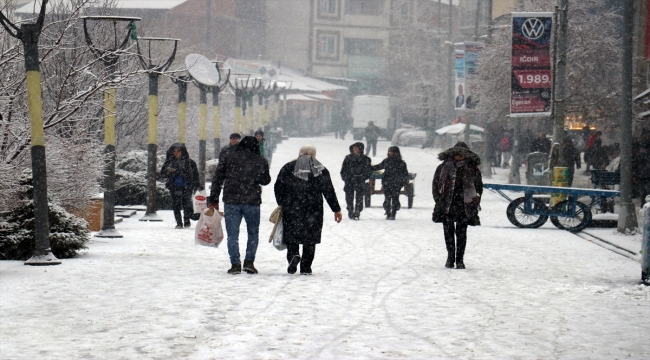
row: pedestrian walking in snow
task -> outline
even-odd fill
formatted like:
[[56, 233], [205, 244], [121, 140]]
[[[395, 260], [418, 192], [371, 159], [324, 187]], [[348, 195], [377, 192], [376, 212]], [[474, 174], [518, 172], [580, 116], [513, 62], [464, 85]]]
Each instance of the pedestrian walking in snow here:
[[400, 149], [396, 146], [391, 146], [388, 150], [387, 157], [379, 164], [371, 167], [372, 171], [384, 170], [382, 178], [382, 187], [384, 192], [385, 198], [383, 205], [388, 220], [395, 220], [396, 212], [400, 209], [401, 205], [399, 201], [400, 190], [408, 183], [408, 172], [406, 163], [402, 159]]
[[502, 156], [502, 166], [503, 168], [507, 168], [509, 167], [509, 163], [511, 159], [512, 154], [511, 152], [513, 143], [512, 138], [512, 137], [509, 132], [506, 132], [504, 137], [501, 139], [500, 144], [499, 144]]
[[262, 186], [270, 183], [271, 179], [269, 172], [268, 162], [259, 155], [259, 148], [257, 140], [251, 136], [246, 136], [241, 141], [234, 152], [226, 155], [220, 160], [212, 183], [210, 196], [207, 204], [215, 204], [218, 210], [219, 197], [223, 186], [224, 217], [226, 226], [228, 251], [231, 263], [229, 274], [240, 274], [242, 269], [239, 248], [239, 231], [242, 218], [246, 221], [248, 238], [243, 270], [250, 274], [257, 274], [254, 264], [259, 239], [260, 210]]
[[[196, 164], [190, 157], [185, 145], [179, 143], [175, 143], [167, 150], [166, 159], [161, 169], [161, 176], [166, 179], [165, 185], [170, 192], [172, 199], [172, 205], [175, 218], [177, 224], [176, 229], [188, 228], [191, 226], [190, 219], [194, 212], [192, 201], [192, 196], [195, 191], [203, 191], [203, 185], [200, 183], [198, 169]], [[181, 210], [183, 210], [183, 216], [181, 216]]]
[[[334, 214], [334, 220], [338, 223], [342, 220], [341, 209], [339, 205], [329, 172], [316, 158], [316, 149], [312, 146], [304, 146], [300, 149], [298, 159], [285, 164], [279, 172], [274, 189], [277, 204], [282, 207], [283, 239], [287, 247], [288, 274], [295, 274], [300, 263], [300, 273], [304, 275], [312, 275], [311, 267], [314, 258], [316, 245], [320, 243], [324, 216], [323, 205], [323, 196]], [[302, 258], [299, 254], [299, 244], [303, 245]]]
[[261, 156], [268, 161], [270, 165], [272, 153], [271, 149], [268, 148], [268, 144], [265, 138], [264, 137], [264, 132], [261, 130], [257, 130], [254, 134], [259, 146], [260, 152], [260, 156]]
[[234, 152], [241, 139], [241, 135], [237, 133], [232, 133], [229, 138], [229, 144], [221, 149], [219, 156], [219, 162], [226, 154]]
[[365, 135], [367, 143], [366, 156], [369, 155], [371, 148], [373, 151], [373, 157], [376, 156], [377, 144], [378, 139], [380, 134], [380, 129], [375, 125], [373, 121], [368, 121], [368, 125], [365, 129]]
[[467, 226], [480, 226], [480, 220], [478, 215], [483, 188], [482, 177], [479, 169], [480, 161], [479, 156], [470, 150], [464, 142], [458, 142], [455, 146], [439, 154], [438, 158], [443, 161], [436, 170], [432, 185], [432, 191], [435, 204], [432, 217], [433, 222], [443, 223], [444, 236], [448, 255], [445, 268], [453, 268], [455, 263], [457, 269], [466, 269], [463, 261], [467, 239]]
[[563, 141], [561, 153], [561, 159], [559, 159], [560, 165], [568, 168], [568, 177], [567, 179], [568, 187], [571, 187], [574, 178], [575, 168], [580, 169], [581, 167], [580, 153], [575, 147], [571, 138], [567, 136]]
[[358, 220], [363, 207], [364, 196], [367, 192], [368, 186], [366, 182], [372, 172], [371, 167], [371, 160], [368, 156], [364, 155], [364, 145], [360, 142], [350, 145], [350, 154], [345, 157], [340, 173], [345, 184], [344, 188], [346, 204], [346, 208], [348, 212], [348, 218]]

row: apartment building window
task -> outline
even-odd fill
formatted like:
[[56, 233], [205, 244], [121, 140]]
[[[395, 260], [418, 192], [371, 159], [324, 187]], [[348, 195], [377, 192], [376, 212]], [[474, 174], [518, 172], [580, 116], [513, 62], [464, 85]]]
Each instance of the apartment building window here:
[[335, 19], [340, 19], [340, 0], [318, 0], [317, 16], [320, 18]]
[[333, 31], [317, 31], [317, 52], [316, 54], [318, 59], [338, 60], [339, 56], [339, 41], [340, 33]]
[[346, 0], [346, 4], [345, 13], [352, 15], [370, 15], [377, 16], [383, 14], [384, 6], [384, 0]]
[[357, 55], [376, 56], [380, 56], [382, 52], [383, 45], [383, 41], [374, 39], [366, 39], [346, 38], [344, 42], [344, 50], [346, 55]]
[[411, 8], [413, 5], [411, 0], [392, 0], [391, 5], [391, 24], [395, 25], [403, 23], [409, 23], [411, 20], [411, 12], [412, 12]]

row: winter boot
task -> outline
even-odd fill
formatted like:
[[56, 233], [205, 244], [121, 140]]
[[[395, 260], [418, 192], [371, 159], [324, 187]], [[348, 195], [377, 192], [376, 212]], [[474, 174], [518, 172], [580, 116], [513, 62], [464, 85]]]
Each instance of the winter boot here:
[[175, 228], [176, 229], [183, 229], [183, 225], [180, 223], [176, 225]]
[[465, 250], [466, 246], [466, 238], [459, 237], [457, 242], [456, 255], [456, 269], [465, 269], [465, 266], [463, 260]]
[[257, 274], [258, 272], [256, 268], [254, 266], [254, 262], [249, 260], [244, 260], [244, 265], [243, 269], [246, 273], [251, 274]]
[[175, 210], [173, 211], [174, 215], [177, 225], [180, 225], [182, 229], [183, 223], [183, 218], [180, 210]]
[[288, 265], [287, 272], [290, 274], [295, 274], [297, 270], [297, 267], [300, 262], [301, 258], [299, 255], [294, 255], [290, 262], [289, 263], [289, 267]]
[[241, 264], [232, 264], [231, 269], [229, 269], [226, 273], [235, 275], [236, 274], [240, 274], [241, 272]]
[[454, 232], [455, 228], [453, 223], [444, 222], [442, 225], [445, 233], [445, 245], [447, 248], [447, 261], [444, 266], [448, 269], [454, 269], [454, 262], [456, 259], [456, 242], [454, 239]]
[[191, 227], [191, 224], [189, 219], [188, 219], [184, 221], [184, 227], [187, 228]]
[[451, 247], [449, 243], [450, 242], [446, 242], [448, 255], [447, 260], [444, 267], [453, 269], [456, 261], [454, 245], [452, 242]]

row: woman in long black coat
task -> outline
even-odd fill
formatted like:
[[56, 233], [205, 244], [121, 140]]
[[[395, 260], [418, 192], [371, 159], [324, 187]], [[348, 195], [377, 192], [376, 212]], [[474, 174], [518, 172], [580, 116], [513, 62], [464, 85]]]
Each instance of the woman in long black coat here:
[[463, 260], [467, 238], [467, 226], [480, 226], [480, 220], [478, 215], [483, 188], [482, 177], [479, 169], [480, 157], [469, 149], [465, 142], [458, 142], [455, 146], [437, 155], [443, 162], [436, 170], [432, 185], [432, 191], [435, 204], [432, 219], [435, 222], [443, 223], [444, 235], [448, 256], [445, 267], [453, 268], [455, 263], [457, 269], [466, 269]]
[[[287, 247], [288, 274], [295, 274], [299, 262], [301, 274], [309, 275], [312, 273], [311, 266], [314, 258], [316, 244], [321, 243], [321, 234], [323, 223], [323, 196], [327, 202], [331, 210], [335, 213], [334, 218], [337, 223], [341, 221], [342, 217], [341, 211], [331, 179], [329, 171], [315, 158], [316, 150], [313, 146], [303, 146], [300, 150], [298, 159], [285, 164], [280, 171], [276, 180], [274, 189], [277, 204], [282, 207], [283, 239]], [[303, 253], [301, 258], [299, 251], [299, 244], [303, 244]]]
[[388, 150], [387, 157], [380, 164], [372, 166], [371, 171], [384, 170], [382, 178], [382, 187], [384, 192], [385, 198], [383, 205], [387, 216], [386, 220], [395, 220], [396, 213], [400, 208], [399, 195], [401, 188], [405, 186], [408, 182], [408, 172], [406, 163], [402, 159], [400, 151], [397, 146], [391, 146]]

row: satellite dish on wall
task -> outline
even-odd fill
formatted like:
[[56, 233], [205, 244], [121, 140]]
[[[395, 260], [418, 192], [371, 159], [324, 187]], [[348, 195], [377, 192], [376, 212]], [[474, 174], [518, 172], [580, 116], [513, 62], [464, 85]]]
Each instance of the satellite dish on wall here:
[[215, 64], [211, 62], [208, 58], [199, 54], [190, 54], [185, 58], [185, 63], [192, 78], [199, 83], [206, 86], [214, 86], [219, 83], [220, 77]]

